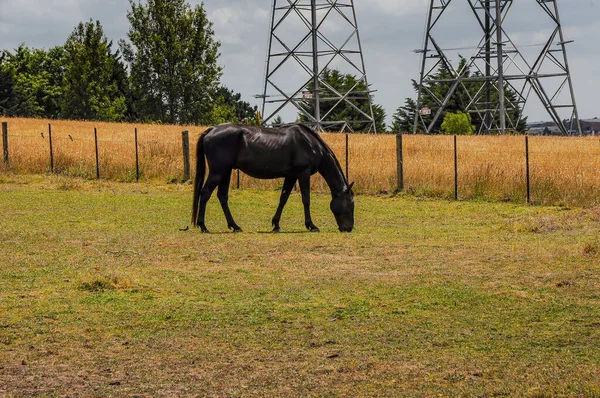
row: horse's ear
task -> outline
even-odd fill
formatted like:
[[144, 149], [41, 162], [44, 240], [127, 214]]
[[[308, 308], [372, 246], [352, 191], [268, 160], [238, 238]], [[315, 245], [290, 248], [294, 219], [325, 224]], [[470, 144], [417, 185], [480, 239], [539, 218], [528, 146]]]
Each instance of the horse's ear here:
[[349, 193], [351, 191], [353, 186], [354, 186], [354, 182], [353, 182], [348, 186], [348, 189], [347, 189]]

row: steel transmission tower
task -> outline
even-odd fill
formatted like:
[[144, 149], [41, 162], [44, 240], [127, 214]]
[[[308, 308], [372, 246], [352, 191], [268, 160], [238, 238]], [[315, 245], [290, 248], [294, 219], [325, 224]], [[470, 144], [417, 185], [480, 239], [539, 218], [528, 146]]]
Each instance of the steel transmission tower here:
[[[529, 13], [515, 13], [512, 0], [430, 0], [423, 48], [416, 51], [422, 53], [414, 127], [414, 133], [420, 130], [430, 133], [450, 103], [456, 99], [456, 94], [461, 96], [464, 109], [480, 122], [478, 133], [497, 132], [501, 134], [516, 129], [520, 122], [519, 106], [522, 111], [532, 95], [538, 98], [552, 120], [565, 135], [575, 133], [582, 134], [567, 58], [566, 44], [559, 16], [557, 0], [518, 0], [518, 6], [530, 7]], [[474, 16], [474, 39], [482, 38], [472, 47], [443, 48], [444, 35], [438, 32], [443, 25], [445, 16], [451, 17], [452, 8], [460, 2], [467, 3]], [[544, 35], [538, 43], [517, 44], [511, 37], [511, 22], [523, 29], [531, 22], [547, 24], [543, 29], [531, 33], [538, 41]], [[449, 56], [450, 51], [472, 50], [470, 57], [459, 56], [453, 64]], [[434, 104], [431, 108], [423, 107], [424, 97]], [[460, 33], [463, 27], [451, 26], [451, 31]], [[534, 10], [540, 13], [534, 18], [530, 17]], [[523, 15], [529, 15], [528, 20], [518, 20]], [[432, 90], [432, 84], [445, 89]], [[445, 75], [439, 73], [441, 67], [445, 71]]]
[[[263, 124], [272, 124], [277, 116], [283, 112], [286, 118], [295, 117], [300, 113], [307, 123], [320, 130], [355, 130], [363, 132], [376, 132], [371, 93], [368, 83], [354, 4], [352, 0], [273, 0], [264, 92], [257, 97], [262, 99]], [[356, 83], [341, 89], [332, 86], [326, 79], [333, 69], [356, 77]], [[360, 116], [359, 120], [335, 120], [336, 111], [343, 107], [352, 107]]]

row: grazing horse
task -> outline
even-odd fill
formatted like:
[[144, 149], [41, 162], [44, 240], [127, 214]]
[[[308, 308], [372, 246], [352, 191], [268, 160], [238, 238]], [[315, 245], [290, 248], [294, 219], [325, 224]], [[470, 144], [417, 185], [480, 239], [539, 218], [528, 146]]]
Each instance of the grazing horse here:
[[[228, 227], [235, 232], [242, 232], [241, 228], [235, 223], [228, 205], [228, 195], [232, 170], [238, 169], [250, 176], [261, 179], [284, 178], [279, 205], [272, 220], [273, 232], [280, 232], [280, 220], [283, 209], [295, 184], [299, 182], [304, 210], [306, 228], [314, 233], [319, 231], [312, 221], [310, 213], [310, 176], [318, 172], [323, 176], [331, 191], [332, 197], [330, 208], [341, 232], [351, 232], [354, 225], [354, 202], [352, 188], [353, 184], [348, 184], [338, 161], [333, 152], [317, 133], [305, 125], [291, 125], [279, 128], [262, 128], [254, 126], [226, 124], [210, 128], [201, 135], [197, 144], [196, 174], [194, 184], [192, 224], [205, 232], [209, 232], [205, 225], [205, 217], [206, 205], [214, 190], [218, 188], [217, 195], [225, 215]], [[209, 169], [209, 173], [205, 183], [205, 155]]]

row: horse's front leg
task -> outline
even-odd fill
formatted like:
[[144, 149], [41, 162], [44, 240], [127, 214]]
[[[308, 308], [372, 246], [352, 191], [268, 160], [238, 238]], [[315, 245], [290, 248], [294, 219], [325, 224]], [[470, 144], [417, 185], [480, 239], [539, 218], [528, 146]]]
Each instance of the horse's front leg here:
[[234, 232], [242, 232], [242, 229], [235, 223], [228, 205], [228, 194], [230, 185], [231, 175], [231, 169], [229, 172], [225, 173], [218, 186], [217, 196], [219, 200], [226, 218], [228, 227], [230, 229]]
[[281, 232], [280, 225], [280, 221], [283, 209], [297, 180], [296, 176], [292, 177], [285, 178], [281, 194], [279, 205], [275, 214], [272, 220], [272, 224], [274, 228], [273, 232]]
[[319, 228], [315, 226], [311, 219], [310, 208], [310, 170], [308, 169], [298, 176], [298, 180], [301, 192], [302, 200], [304, 207], [305, 221], [305, 225], [308, 230], [312, 232], [319, 232]]

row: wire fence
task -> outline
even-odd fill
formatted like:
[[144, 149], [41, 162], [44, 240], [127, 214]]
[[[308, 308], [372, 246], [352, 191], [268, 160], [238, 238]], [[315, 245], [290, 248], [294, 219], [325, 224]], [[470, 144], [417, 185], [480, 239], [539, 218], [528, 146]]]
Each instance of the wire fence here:
[[[415, 195], [443, 197], [450, 199], [477, 199], [552, 204], [596, 206], [600, 204], [600, 139], [590, 137], [462, 136], [386, 135], [321, 133], [336, 155], [349, 179], [356, 182], [357, 193], [386, 194], [402, 190]], [[90, 179], [100, 178], [120, 181], [155, 180], [170, 182], [184, 182], [193, 177], [195, 165], [195, 145], [199, 135], [207, 128], [200, 126], [164, 126], [156, 125], [102, 124], [87, 122], [44, 121], [28, 119], [15, 119], [3, 123], [2, 146], [3, 162], [0, 170], [5, 173], [51, 173]], [[234, 171], [232, 187], [246, 189], [280, 189], [282, 180], [258, 180]], [[313, 189], [325, 192], [328, 188], [323, 179], [317, 176], [312, 181]]]
[[131, 126], [125, 126], [108, 130], [88, 126], [68, 129], [58, 123], [58, 128], [53, 124], [42, 126], [19, 128], [8, 128], [8, 145], [3, 141], [3, 149], [7, 148], [8, 155], [5, 159], [5, 168], [16, 173], [51, 173], [88, 178], [99, 178], [123, 181], [135, 181], [141, 179], [161, 179], [165, 178], [169, 181], [183, 181], [185, 177], [181, 165], [183, 161], [181, 135], [178, 143], [171, 134], [162, 135], [158, 132], [153, 132], [148, 129], [139, 130]]
[[405, 136], [403, 154], [405, 189], [411, 193], [462, 199], [476, 199], [524, 202], [535, 204], [597, 206], [600, 202], [600, 139], [589, 137], [478, 136]]

